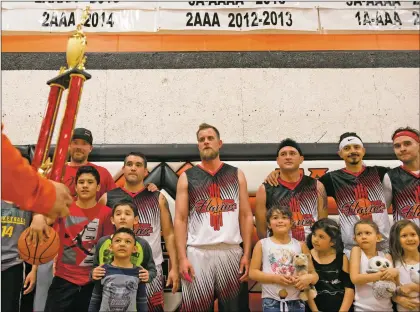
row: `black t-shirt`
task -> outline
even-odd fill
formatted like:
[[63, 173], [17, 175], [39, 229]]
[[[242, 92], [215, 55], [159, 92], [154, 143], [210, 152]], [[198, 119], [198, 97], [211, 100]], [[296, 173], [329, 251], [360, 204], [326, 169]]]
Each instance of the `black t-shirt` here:
[[[345, 288], [349, 288], [354, 289], [354, 286], [351, 282], [349, 274], [342, 270], [343, 264], [343, 254], [335, 256], [337, 257], [329, 264], [320, 264], [313, 258], [313, 263], [316, 271], [319, 276], [319, 280], [315, 286], [318, 294], [315, 301], [319, 311], [336, 312], [340, 309], [344, 296]], [[349, 311], [353, 311], [352, 307]]]

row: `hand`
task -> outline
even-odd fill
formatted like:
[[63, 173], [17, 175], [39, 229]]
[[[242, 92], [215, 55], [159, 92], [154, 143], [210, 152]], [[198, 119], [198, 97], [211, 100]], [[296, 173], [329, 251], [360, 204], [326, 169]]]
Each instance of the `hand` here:
[[37, 214], [33, 216], [33, 217], [29, 230], [28, 243], [35, 245], [39, 242], [41, 243], [46, 241], [49, 237], [50, 228], [46, 222], [45, 218], [42, 214]]
[[69, 213], [69, 207], [73, 201], [73, 198], [71, 197], [69, 189], [64, 184], [60, 183], [50, 180], [53, 184], [55, 188], [56, 192], [56, 199], [52, 208], [49, 212], [47, 216], [52, 218], [54, 219], [58, 217], [64, 217], [68, 215]]
[[416, 298], [410, 298], [402, 296], [397, 296], [395, 301], [402, 306], [407, 309], [417, 311], [420, 309], [420, 305], [419, 300], [418, 302]]
[[[195, 277], [195, 272], [191, 264], [187, 258], [184, 259], [179, 261], [179, 269], [181, 277], [185, 280], [192, 282], [192, 278], [193, 280]], [[187, 277], [191, 278], [191, 281], [187, 279], [189, 278]]]
[[410, 284], [405, 284], [399, 287], [398, 286], [397, 293], [403, 296], [409, 297], [411, 292], [413, 292], [413, 288], [412, 287], [413, 283], [408, 283]]
[[94, 270], [93, 268], [92, 275], [92, 279], [95, 280], [99, 280], [105, 276], [106, 271], [103, 267], [103, 265], [99, 265], [101, 266], [97, 266]]
[[249, 267], [249, 259], [247, 256], [243, 255], [240, 261], [239, 275], [240, 274], [244, 273], [243, 274], [240, 278], [239, 281], [242, 282], [248, 281]]
[[307, 288], [311, 284], [312, 278], [311, 274], [304, 274], [295, 278], [295, 285], [294, 283], [295, 288], [299, 290], [303, 290]]
[[280, 175], [280, 171], [278, 170], [274, 170], [268, 175], [264, 181], [272, 186], [278, 186], [279, 184], [278, 179]]
[[399, 270], [395, 268], [388, 268], [390, 269], [383, 270], [382, 273], [381, 280], [394, 281], [396, 281], [395, 280], [399, 274]]
[[154, 192], [159, 191], [158, 187], [153, 183], [148, 183], [147, 186], [147, 190], [151, 192]]
[[138, 276], [141, 282], [145, 283], [149, 281], [149, 272], [147, 270], [142, 267], [141, 267], [139, 271], [139, 276]]
[[31, 272], [26, 276], [23, 287], [25, 289], [23, 293], [24, 295], [28, 294], [33, 291], [34, 288], [36, 284], [37, 270], [33, 268], [32, 268]]
[[57, 259], [58, 255], [56, 255], [53, 260], [53, 269], [52, 267], [53, 276], [55, 276], [56, 271], [56, 267]]
[[285, 286], [289, 286], [294, 284], [295, 280], [295, 278], [291, 276], [288, 276], [281, 274], [277, 275], [276, 276], [276, 284], [279, 284]]
[[172, 284], [172, 293], [176, 293], [179, 287], [179, 275], [177, 271], [178, 270], [171, 269], [168, 275], [166, 286], [167, 287]]

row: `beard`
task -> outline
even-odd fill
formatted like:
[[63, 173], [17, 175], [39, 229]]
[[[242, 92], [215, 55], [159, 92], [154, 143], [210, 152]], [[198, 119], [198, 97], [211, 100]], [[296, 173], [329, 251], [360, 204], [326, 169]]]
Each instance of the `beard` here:
[[354, 165], [356, 165], [362, 161], [362, 160], [359, 155], [355, 156], [357, 155], [353, 156], [349, 156], [348, 159], [348, 163]]
[[85, 162], [87, 160], [87, 156], [79, 152], [79, 153], [76, 157], [76, 152], [73, 152], [71, 155], [71, 160], [76, 163], [80, 163], [80, 164]]
[[200, 156], [202, 160], [207, 161], [213, 160], [217, 158], [219, 156], [219, 152], [214, 150], [210, 148], [209, 148], [202, 151], [200, 151]]

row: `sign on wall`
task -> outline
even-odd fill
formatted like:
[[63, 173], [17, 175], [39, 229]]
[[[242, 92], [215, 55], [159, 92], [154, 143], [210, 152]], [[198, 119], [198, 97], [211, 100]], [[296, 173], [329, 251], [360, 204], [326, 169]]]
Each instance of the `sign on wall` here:
[[86, 2], [70, 1], [37, 1], [33, 2], [2, 2], [2, 30], [8, 32], [71, 32], [81, 18], [82, 11], [88, 3], [91, 8], [89, 16], [84, 26], [85, 32], [112, 33], [128, 33], [143, 32], [150, 33], [162, 31], [234, 31], [239, 32], [260, 30], [269, 30], [277, 32], [292, 32], [355, 31], [363, 30], [376, 31], [390, 30], [397, 31], [419, 31], [420, 1], [325, 1], [321, 2], [303, 1], [151, 1], [141, 2], [95, 1]]

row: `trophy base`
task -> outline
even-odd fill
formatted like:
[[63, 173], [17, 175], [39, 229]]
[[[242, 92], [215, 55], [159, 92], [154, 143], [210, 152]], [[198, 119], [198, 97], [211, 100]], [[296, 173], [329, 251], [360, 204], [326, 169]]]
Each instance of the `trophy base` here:
[[70, 75], [73, 74], [78, 74], [84, 76], [87, 81], [91, 78], [91, 75], [83, 70], [80, 70], [76, 68], [72, 68], [74, 69], [69, 70], [58, 76], [48, 81], [47, 80], [47, 85], [53, 84], [57, 84], [62, 86], [65, 88], [63, 89], [68, 89], [70, 81]]

